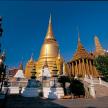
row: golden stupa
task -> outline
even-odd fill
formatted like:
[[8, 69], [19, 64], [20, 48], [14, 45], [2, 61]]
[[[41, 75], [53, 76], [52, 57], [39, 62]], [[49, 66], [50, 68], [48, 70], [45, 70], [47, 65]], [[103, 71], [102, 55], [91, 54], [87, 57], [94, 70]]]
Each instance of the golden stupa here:
[[95, 47], [94, 56], [97, 57], [101, 55], [105, 55], [105, 51], [100, 42], [97, 36], [95, 36], [94, 39], [95, 43]]
[[[58, 44], [54, 36], [54, 34], [52, 29], [51, 14], [50, 16], [48, 27], [48, 29], [45, 37], [44, 42], [41, 48], [39, 59], [36, 61], [35, 62], [36, 67], [37, 77], [39, 77], [42, 71], [43, 67], [47, 61], [47, 63], [48, 67], [51, 73], [52, 76], [52, 72], [54, 64], [56, 61], [58, 72], [58, 74], [62, 74], [63, 70], [63, 61], [64, 61], [60, 54], [60, 52]], [[29, 62], [31, 61], [29, 61], [26, 66], [25, 73], [25, 74], [27, 77], [29, 76], [30, 78], [30, 72], [28, 68], [29, 66]], [[30, 64], [32, 64], [31, 62]]]
[[28, 62], [27, 62], [25, 70], [25, 76], [26, 78], [30, 78], [31, 76], [32, 67], [34, 66], [35, 62], [33, 59], [32, 55], [30, 59]]

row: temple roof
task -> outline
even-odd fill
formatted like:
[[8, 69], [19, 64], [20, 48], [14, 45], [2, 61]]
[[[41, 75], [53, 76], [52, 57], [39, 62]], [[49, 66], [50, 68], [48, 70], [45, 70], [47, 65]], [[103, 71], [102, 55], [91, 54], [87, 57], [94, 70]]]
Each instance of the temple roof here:
[[81, 42], [80, 43], [80, 39], [78, 35], [78, 41], [77, 50], [73, 57], [72, 61], [79, 60], [77, 59], [84, 58], [93, 59], [93, 58], [86, 50], [83, 46]]

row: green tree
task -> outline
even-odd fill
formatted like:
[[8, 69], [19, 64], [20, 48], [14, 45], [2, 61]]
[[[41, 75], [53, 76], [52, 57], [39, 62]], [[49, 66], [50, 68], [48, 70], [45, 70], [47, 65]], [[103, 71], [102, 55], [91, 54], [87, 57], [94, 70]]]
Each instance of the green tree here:
[[108, 55], [104, 55], [106, 56], [99, 56], [94, 60], [94, 64], [96, 67], [96, 68], [100, 73], [104, 79], [104, 80], [108, 81]]
[[80, 94], [81, 95], [85, 96], [85, 92], [84, 85], [81, 81], [77, 79], [73, 79], [72, 81], [71, 79], [70, 89], [71, 93], [75, 96], [79, 96], [80, 98]]
[[64, 94], [67, 95], [66, 88], [65, 86], [66, 82], [70, 82], [70, 78], [67, 76], [61, 76], [57, 79], [59, 80], [57, 81], [61, 83], [64, 90]]

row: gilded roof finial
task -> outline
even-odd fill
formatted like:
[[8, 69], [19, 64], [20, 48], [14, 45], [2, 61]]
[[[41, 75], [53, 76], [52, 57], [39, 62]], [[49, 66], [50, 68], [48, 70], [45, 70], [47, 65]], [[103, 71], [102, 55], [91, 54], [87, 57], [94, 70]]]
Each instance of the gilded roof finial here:
[[19, 70], [23, 70], [23, 66], [22, 61], [19, 65]]
[[79, 50], [83, 47], [80, 40], [80, 36], [79, 27], [77, 27], [78, 35], [78, 41], [77, 50]]
[[51, 23], [51, 14], [50, 12], [49, 24]]
[[23, 57], [22, 55], [21, 61], [20, 61], [18, 69], [21, 70], [23, 70]]
[[78, 38], [78, 42], [80, 42], [80, 36], [79, 27], [77, 26]]
[[30, 61], [33, 61], [33, 52], [31, 55]]
[[80, 42], [80, 32], [78, 32], [78, 42]]
[[23, 66], [22, 59], [19, 64], [19, 65], [18, 69], [21, 70], [23, 70]]

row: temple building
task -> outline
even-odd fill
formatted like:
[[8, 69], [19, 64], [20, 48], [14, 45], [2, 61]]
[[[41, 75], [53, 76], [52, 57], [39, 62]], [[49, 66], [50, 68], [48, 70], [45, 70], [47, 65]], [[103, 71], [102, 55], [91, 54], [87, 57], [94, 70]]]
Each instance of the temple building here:
[[[56, 62], [58, 71], [58, 74], [62, 74], [63, 70], [63, 63], [64, 61], [60, 54], [60, 51], [59, 46], [54, 36], [54, 34], [52, 29], [51, 14], [50, 17], [49, 21], [48, 28], [44, 41], [44, 42], [41, 48], [39, 59], [36, 61], [35, 62], [37, 74], [37, 77], [39, 77], [43, 68], [44, 65], [47, 60], [47, 64], [49, 69], [51, 73], [50, 73], [52, 76], [52, 71], [54, 63]], [[26, 65], [25, 71], [25, 75], [28, 79], [31, 75], [30, 71], [31, 69], [31, 67], [34, 62], [33, 60], [29, 60], [27, 64]]]
[[94, 77], [98, 77], [99, 75], [99, 74], [96, 69], [93, 63], [95, 58], [96, 57], [100, 55], [104, 55], [105, 54], [105, 50], [102, 47], [97, 36], [96, 35], [94, 39], [95, 41], [95, 51], [92, 53], [88, 53], [80, 41], [80, 38], [78, 38], [78, 41], [77, 50], [72, 59], [72, 60], [66, 63], [65, 64], [64, 60], [61, 55], [60, 52], [59, 46], [55, 38], [52, 27], [51, 15], [50, 15], [48, 27], [47, 31], [43, 44], [41, 48], [40, 53], [38, 60], [34, 61], [32, 56], [28, 62], [27, 62], [25, 70], [25, 76], [26, 78], [30, 78], [31, 76], [31, 70], [34, 64], [35, 64], [35, 66], [37, 74], [36, 75], [38, 79], [41, 75], [42, 77], [42, 72], [44, 68], [45, 64], [47, 64], [47, 68], [49, 69], [51, 77], [53, 74], [53, 67], [56, 62], [57, 68], [58, 70], [57, 75], [64, 75], [75, 76], [79, 76], [84, 77], [86, 75], [92, 75]]
[[94, 53], [93, 53], [95, 57], [99, 56], [100, 55], [105, 55], [105, 51], [99, 41], [98, 37], [96, 35], [94, 38], [95, 45], [95, 49]]
[[86, 51], [86, 50], [83, 46], [81, 42], [79, 37], [78, 36], [78, 41], [77, 50], [72, 59], [72, 60], [67, 63], [68, 73], [69, 76], [73, 76], [76, 77], [74, 76], [80, 77], [84, 77], [86, 75], [90, 76], [91, 75], [94, 77], [98, 77], [99, 75], [99, 74], [94, 65], [93, 66], [93, 62], [94, 56]]

